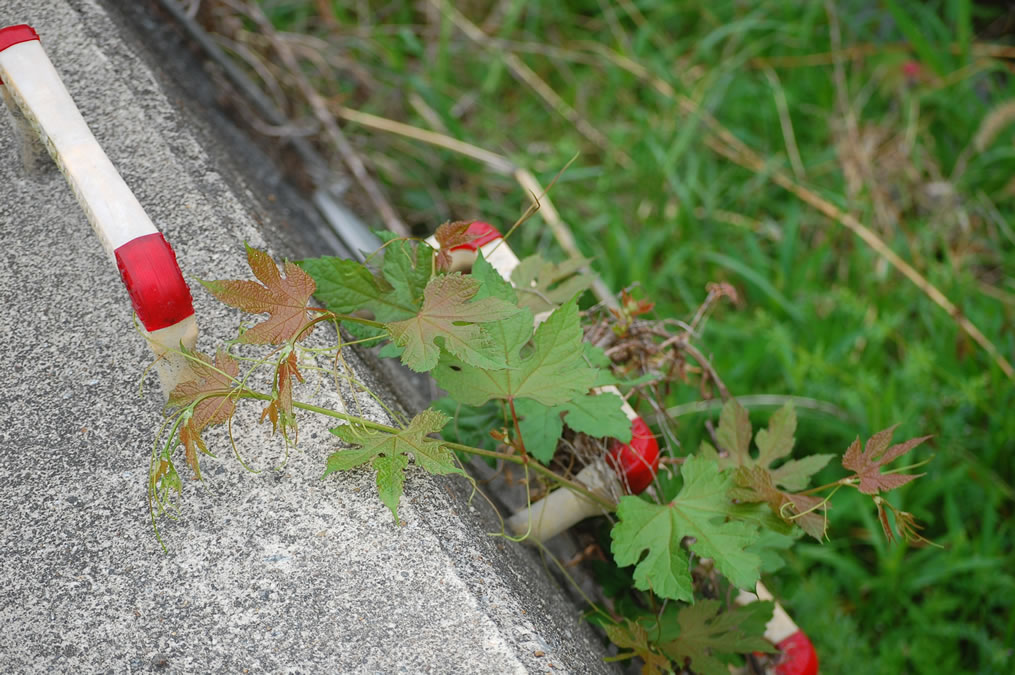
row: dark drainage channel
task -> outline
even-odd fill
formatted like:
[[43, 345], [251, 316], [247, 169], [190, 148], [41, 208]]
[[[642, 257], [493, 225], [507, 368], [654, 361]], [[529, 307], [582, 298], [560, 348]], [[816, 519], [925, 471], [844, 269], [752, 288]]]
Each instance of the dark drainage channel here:
[[305, 132], [291, 126], [288, 120], [189, 14], [174, 0], [140, 0], [128, 3], [109, 3], [112, 14], [122, 17], [137, 40], [138, 52], [158, 64], [155, 70], [171, 78], [175, 89], [187, 95], [181, 102], [194, 119], [207, 124], [210, 131], [231, 149], [231, 157], [222, 158], [265, 205], [265, 212], [277, 213], [282, 237], [272, 242], [278, 249], [295, 256], [334, 255], [363, 259], [362, 253], [378, 249], [380, 242], [360, 217], [370, 213], [367, 203], [359, 199], [350, 179], [336, 172], [307, 139]]

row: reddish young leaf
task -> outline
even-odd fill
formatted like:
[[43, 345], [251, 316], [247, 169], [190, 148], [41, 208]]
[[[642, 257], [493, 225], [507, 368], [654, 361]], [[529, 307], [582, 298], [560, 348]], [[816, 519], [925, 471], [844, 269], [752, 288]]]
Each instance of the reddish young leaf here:
[[820, 541], [824, 539], [827, 523], [823, 500], [816, 497], [791, 493], [777, 488], [769, 471], [760, 466], [742, 466], [737, 468], [734, 476], [737, 487], [730, 490], [730, 497], [745, 502], [764, 502], [768, 504], [773, 513], [789, 524], [797, 524], [808, 534]]
[[469, 234], [468, 229], [472, 223], [468, 221], [445, 222], [437, 228], [434, 235], [440, 247], [436, 252], [436, 268], [440, 271], [447, 271], [450, 267], [452, 262], [451, 249], [467, 244], [477, 238], [477, 234]]
[[286, 276], [282, 277], [277, 266], [267, 253], [247, 246], [248, 262], [255, 276], [261, 283], [243, 280], [200, 281], [203, 285], [221, 301], [226, 304], [254, 314], [269, 313], [269, 318], [251, 328], [242, 334], [240, 341], [252, 344], [284, 344], [299, 335], [301, 340], [311, 331], [300, 332], [308, 321], [308, 303], [316, 288], [315, 282], [306, 272], [292, 262], [286, 262], [284, 266]]
[[235, 410], [235, 402], [226, 396], [234, 389], [234, 378], [238, 377], [239, 369], [237, 362], [225, 351], [220, 350], [216, 355], [214, 365], [206, 355], [196, 352], [192, 354], [199, 360], [190, 362], [197, 379], [185, 381], [176, 387], [170, 395], [168, 406], [180, 408], [185, 407], [209, 394], [222, 394], [206, 398], [196, 405], [191, 419], [200, 431], [206, 426], [224, 423], [232, 416]]
[[752, 429], [747, 410], [735, 399], [730, 399], [723, 407], [716, 439], [720, 445], [720, 449], [728, 452], [731, 458], [735, 459], [738, 465], [753, 465], [749, 450], [752, 433]]
[[207, 447], [200, 434], [206, 426], [221, 424], [229, 420], [235, 412], [235, 401], [228, 396], [234, 388], [234, 379], [239, 373], [238, 363], [227, 353], [221, 350], [216, 354], [214, 368], [208, 357], [200, 353], [193, 353], [198, 360], [190, 362], [197, 379], [185, 381], [176, 387], [170, 395], [168, 405], [172, 407], [183, 408], [197, 402], [190, 417], [182, 426], [179, 432], [179, 438], [185, 449], [185, 458], [199, 480], [201, 476], [198, 461], [198, 451], [208, 453]]
[[849, 447], [842, 458], [843, 467], [856, 473], [849, 478], [859, 479], [858, 489], [864, 494], [875, 495], [882, 491], [889, 491], [905, 484], [925, 474], [882, 474], [881, 468], [932, 437], [928, 436], [916, 438], [888, 447], [897, 424], [877, 433], [869, 439], [861, 453], [859, 436]]
[[292, 443], [297, 441], [297, 429], [293, 412], [292, 395], [292, 380], [293, 376], [302, 383], [303, 378], [298, 368], [297, 356], [294, 350], [287, 358], [279, 363], [276, 372], [276, 380], [275, 387], [276, 397], [263, 411], [260, 419], [262, 423], [267, 416], [273, 424], [273, 433], [278, 430], [280, 417], [284, 436], [290, 429], [293, 433]]
[[199, 433], [193, 429], [192, 423], [189, 419], [188, 422], [182, 426], [179, 432], [179, 438], [185, 449], [185, 458], [187, 463], [194, 472], [196, 480], [201, 480], [201, 476], [198, 455], [198, 450], [207, 453], [207, 449]]

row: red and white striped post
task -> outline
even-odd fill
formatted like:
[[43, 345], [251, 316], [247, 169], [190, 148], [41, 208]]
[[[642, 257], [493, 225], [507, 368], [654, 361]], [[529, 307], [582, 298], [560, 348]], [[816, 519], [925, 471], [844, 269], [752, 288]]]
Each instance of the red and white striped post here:
[[[614, 439], [606, 457], [583, 468], [575, 478], [591, 491], [607, 496], [625, 493], [640, 494], [652, 483], [658, 470], [659, 445], [645, 422], [625, 400], [622, 407], [632, 425], [632, 441], [626, 445]], [[507, 527], [519, 535], [528, 531], [530, 540], [541, 543], [562, 532], [583, 519], [603, 513], [601, 507], [569, 490], [559, 488], [531, 506], [516, 513], [507, 522]], [[809, 638], [792, 620], [780, 604], [776, 601], [773, 617], [766, 626], [765, 637], [784, 653], [775, 670], [777, 675], [818, 675], [817, 655]], [[511, 282], [511, 273], [520, 261], [492, 225], [478, 221], [471, 224], [466, 232], [474, 237], [473, 241], [451, 248], [451, 271], [469, 271], [480, 250], [486, 259], [506, 281]], [[742, 590], [735, 601], [742, 605], [761, 600], [775, 600], [765, 586], [759, 582], [756, 594]], [[621, 394], [614, 386], [597, 388], [597, 392]], [[440, 248], [434, 236], [426, 240], [433, 248]], [[537, 323], [546, 318], [544, 314], [536, 317]]]
[[734, 602], [740, 605], [744, 605], [761, 600], [774, 602], [774, 611], [773, 616], [766, 626], [765, 638], [777, 647], [783, 654], [775, 667], [775, 675], [818, 675], [819, 665], [816, 651], [807, 635], [795, 624], [781, 605], [774, 598], [765, 586], [760, 581], [756, 587], [756, 593], [741, 590]]
[[150, 219], [92, 134], [43, 48], [38, 35], [30, 26], [22, 24], [0, 29], [0, 90], [12, 116], [27, 165], [46, 149], [63, 174], [102, 244], [117, 266], [150, 345], [158, 358], [156, 364], [164, 390], [168, 393], [181, 381], [191, 377], [186, 359], [177, 353], [181, 345], [191, 349], [195, 346], [198, 332], [190, 291], [182, 275], [172, 248]]

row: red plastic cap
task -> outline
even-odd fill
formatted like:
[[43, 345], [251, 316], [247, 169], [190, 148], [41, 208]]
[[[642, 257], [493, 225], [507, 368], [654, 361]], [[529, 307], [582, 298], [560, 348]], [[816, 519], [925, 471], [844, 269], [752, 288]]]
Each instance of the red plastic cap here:
[[498, 230], [488, 223], [480, 221], [474, 221], [466, 230], [466, 234], [474, 238], [467, 243], [452, 247], [452, 250], [466, 249], [476, 251], [481, 247], [503, 237]]
[[657, 474], [659, 462], [659, 449], [657, 441], [648, 426], [640, 416], [632, 421], [632, 440], [628, 445], [615, 440], [608, 455], [608, 460], [616, 472], [625, 478], [625, 484], [630, 490], [631, 494], [639, 494], [651, 484]]
[[[33, 40], [38, 41], [39, 37], [35, 30], [30, 26], [26, 24], [19, 24], [10, 26], [0, 29], [0, 52], [14, 45]], [[0, 79], [0, 85], [4, 85], [1, 77]]]
[[816, 652], [811, 642], [805, 633], [801, 630], [780, 641], [777, 646], [784, 654], [782, 661], [777, 665], [776, 670], [777, 675], [817, 675], [819, 671], [819, 664]]
[[161, 232], [138, 237], [117, 248], [114, 253], [121, 276], [130, 296], [135, 311], [146, 330], [150, 332], [171, 326], [194, 314], [191, 294], [179, 268], [175, 254]]
[[35, 30], [30, 26], [26, 24], [19, 24], [0, 29], [0, 52], [8, 48], [17, 44], [34, 40], [38, 41], [39, 37]]

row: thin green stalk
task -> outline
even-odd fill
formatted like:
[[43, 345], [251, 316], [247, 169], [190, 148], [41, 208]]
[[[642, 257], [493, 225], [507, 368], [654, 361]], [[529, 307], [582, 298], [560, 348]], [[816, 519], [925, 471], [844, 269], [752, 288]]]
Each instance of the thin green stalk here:
[[345, 314], [339, 314], [319, 308], [313, 307], [309, 307], [308, 309], [320, 312], [320, 315], [306, 323], [300, 330], [293, 340], [293, 343], [309, 330], [316, 324], [325, 321], [345, 321], [379, 329], [385, 329], [384, 323], [356, 316]]
[[[528, 462], [520, 456], [483, 449], [452, 442], [446, 441], [442, 444], [450, 448], [475, 455], [493, 458], [521, 465], [526, 463], [536, 472], [578, 493], [609, 511], [616, 510], [616, 504], [590, 491], [578, 483], [557, 474], [537, 462]], [[301, 402], [295, 400], [292, 406], [338, 419], [370, 429], [387, 433], [399, 433], [400, 429], [368, 420], [364, 418]], [[270, 401], [272, 396], [249, 390], [239, 392], [239, 397]]]
[[503, 460], [520, 465], [527, 465], [534, 471], [554, 481], [596, 503], [611, 512], [616, 510], [616, 504], [590, 491], [579, 483], [560, 476], [538, 462], [528, 462], [520, 456], [486, 450], [452, 442], [446, 441], [442, 443], [449, 448], [480, 456]]

